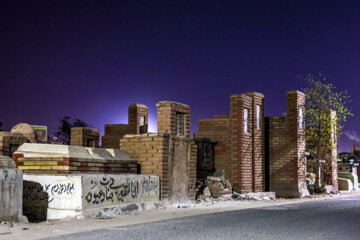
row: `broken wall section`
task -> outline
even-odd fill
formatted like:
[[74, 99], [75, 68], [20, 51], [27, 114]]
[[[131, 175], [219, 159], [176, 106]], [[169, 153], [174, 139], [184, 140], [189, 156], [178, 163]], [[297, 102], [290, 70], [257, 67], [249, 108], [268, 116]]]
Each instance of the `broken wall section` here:
[[158, 129], [159, 133], [155, 134], [130, 135], [126, 135], [120, 141], [120, 149], [128, 152], [137, 161], [140, 166], [140, 170], [141, 174], [147, 174], [159, 176], [160, 180], [161, 198], [176, 201], [181, 201], [195, 198], [196, 167], [197, 151], [197, 147], [194, 140], [190, 136], [190, 107], [184, 104], [172, 102], [161, 102], [157, 104], [158, 114]]
[[148, 132], [148, 109], [145, 105], [141, 104], [131, 104], [128, 108], [128, 124], [105, 124], [105, 134], [102, 138], [102, 148], [107, 148], [118, 149], [120, 140], [122, 138], [127, 134], [144, 134]]
[[89, 128], [83, 127], [75, 127], [71, 129], [71, 144], [69, 145], [88, 147], [98, 148], [99, 146], [99, 139], [100, 133], [98, 129]]

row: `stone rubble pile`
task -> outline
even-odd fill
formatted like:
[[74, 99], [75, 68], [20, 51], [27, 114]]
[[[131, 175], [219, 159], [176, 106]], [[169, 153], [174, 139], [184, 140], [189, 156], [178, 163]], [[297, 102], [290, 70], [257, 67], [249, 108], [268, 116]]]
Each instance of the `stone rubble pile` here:
[[228, 180], [223, 177], [218, 177], [208, 176], [205, 180], [197, 182], [196, 193], [196, 199], [200, 201], [208, 201], [212, 199], [217, 199], [222, 200], [231, 199], [233, 189], [231, 184]]
[[223, 177], [218, 177], [208, 176], [205, 180], [201, 180], [197, 181], [196, 194], [196, 200], [199, 202], [223, 201], [240, 200], [253, 200], [257, 201], [266, 200], [276, 200], [275, 192], [267, 192], [245, 193], [241, 194], [234, 191], [231, 184], [228, 180]]
[[246, 193], [242, 194], [234, 192], [232, 196], [232, 198], [242, 200], [258, 200], [256, 201], [263, 200], [274, 200], [276, 199], [275, 192], [262, 192], [250, 193]]

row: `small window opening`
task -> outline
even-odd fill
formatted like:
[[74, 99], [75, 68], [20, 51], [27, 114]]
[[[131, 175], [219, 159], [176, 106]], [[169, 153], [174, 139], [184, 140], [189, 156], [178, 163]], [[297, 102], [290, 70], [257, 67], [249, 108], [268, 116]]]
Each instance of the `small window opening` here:
[[177, 113], [176, 116], [176, 131], [177, 135], [183, 136], [184, 134], [184, 114], [180, 113]]
[[246, 107], [244, 110], [244, 131], [245, 133], [249, 133], [248, 122], [248, 113], [249, 111]]

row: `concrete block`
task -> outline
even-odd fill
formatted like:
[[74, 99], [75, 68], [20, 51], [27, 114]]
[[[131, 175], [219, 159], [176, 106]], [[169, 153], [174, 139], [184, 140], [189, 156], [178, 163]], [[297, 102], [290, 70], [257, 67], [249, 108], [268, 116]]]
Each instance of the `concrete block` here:
[[21, 170], [13, 169], [0, 169], [0, 221], [19, 222], [22, 218], [22, 203], [23, 181], [23, 175]]
[[355, 173], [345, 172], [338, 172], [338, 178], [340, 178], [347, 179], [351, 181], [353, 186], [353, 190], [357, 190], [358, 188], [358, 177]]
[[121, 206], [130, 204], [155, 203], [159, 201], [160, 186], [158, 177], [154, 176], [127, 174], [118, 175], [104, 174], [52, 175], [46, 175], [24, 174], [24, 214], [30, 219], [44, 220], [48, 219], [59, 219], [75, 217], [80, 218], [92, 216], [97, 216], [96, 211], [104, 212], [104, 208], [119, 208], [116, 206]]
[[340, 191], [350, 191], [354, 189], [352, 188], [354, 188], [352, 183], [351, 180], [343, 178], [338, 178], [338, 186]]
[[302, 182], [297, 184], [285, 183], [271, 183], [270, 186], [270, 190], [276, 193], [276, 197], [291, 198], [301, 198], [310, 196], [310, 194], [307, 188], [306, 183], [307, 182]]

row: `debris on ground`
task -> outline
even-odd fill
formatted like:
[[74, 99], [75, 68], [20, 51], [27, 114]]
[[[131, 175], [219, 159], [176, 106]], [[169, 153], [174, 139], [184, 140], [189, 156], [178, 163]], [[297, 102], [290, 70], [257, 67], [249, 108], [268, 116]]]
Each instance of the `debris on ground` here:
[[258, 201], [263, 200], [274, 200], [276, 199], [275, 192], [264, 192], [246, 193], [242, 194], [234, 192], [233, 197], [241, 200], [254, 200]]
[[246, 200], [253, 200], [257, 201], [262, 200], [276, 200], [275, 192], [267, 192], [245, 193], [240, 194], [234, 191], [230, 182], [230, 181], [223, 176], [219, 177], [209, 176], [206, 179], [198, 180], [197, 181], [195, 192], [196, 192], [196, 198], [197, 202], [214, 203], [218, 201], [223, 201]]

